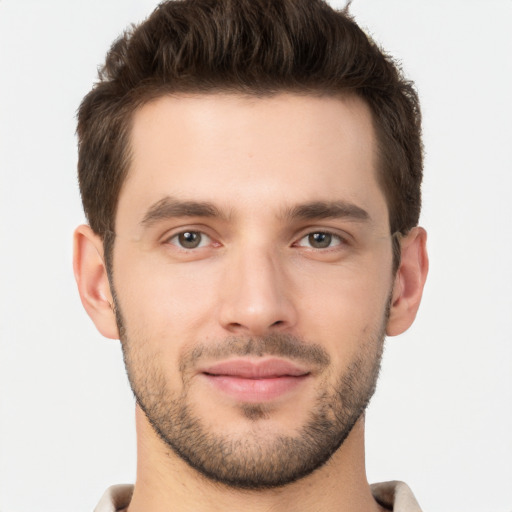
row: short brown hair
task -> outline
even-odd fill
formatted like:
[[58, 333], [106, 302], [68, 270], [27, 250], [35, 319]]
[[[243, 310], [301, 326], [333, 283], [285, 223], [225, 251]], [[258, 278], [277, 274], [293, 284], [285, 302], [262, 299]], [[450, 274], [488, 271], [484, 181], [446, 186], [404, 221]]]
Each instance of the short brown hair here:
[[[166, 94], [183, 92], [194, 93], [229, 92], [265, 96], [283, 92], [296, 92], [315, 95], [356, 94], [371, 107], [377, 136], [380, 162], [378, 178], [387, 199], [391, 233], [406, 233], [418, 223], [421, 201], [422, 158], [421, 119], [418, 98], [411, 82], [405, 80], [399, 66], [388, 56], [361, 30], [345, 9], [338, 12], [321, 0], [172, 0], [161, 3], [144, 23], [127, 31], [112, 45], [95, 86], [82, 101], [78, 113], [79, 160], [78, 165], [79, 182], [84, 209], [91, 228], [103, 237], [107, 259], [110, 255], [115, 231], [115, 218], [118, 196], [130, 163], [130, 126], [134, 111], [152, 99]], [[395, 237], [395, 268], [400, 247]]]

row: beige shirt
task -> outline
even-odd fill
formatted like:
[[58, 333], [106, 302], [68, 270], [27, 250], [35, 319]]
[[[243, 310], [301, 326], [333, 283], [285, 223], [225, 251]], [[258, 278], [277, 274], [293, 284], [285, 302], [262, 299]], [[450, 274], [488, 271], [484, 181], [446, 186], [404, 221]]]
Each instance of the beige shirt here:
[[[376, 500], [380, 505], [385, 507], [394, 512], [422, 512], [415, 498], [410, 489], [405, 483], [397, 481], [390, 481], [381, 483], [371, 484], [371, 490]], [[118, 512], [123, 510], [129, 505], [133, 491], [133, 485], [116, 485], [107, 489], [94, 511], [95, 512]]]

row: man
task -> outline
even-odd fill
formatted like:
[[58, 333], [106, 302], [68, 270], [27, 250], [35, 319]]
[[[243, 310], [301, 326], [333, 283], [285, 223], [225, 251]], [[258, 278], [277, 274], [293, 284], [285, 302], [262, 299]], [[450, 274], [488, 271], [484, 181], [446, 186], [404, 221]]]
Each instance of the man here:
[[419, 106], [413, 89], [393, 64], [363, 33], [346, 12], [337, 12], [319, 0], [189, 0], [162, 3], [148, 20], [119, 39], [110, 50], [98, 83], [81, 104], [78, 117], [80, 188], [89, 225], [76, 229], [74, 268], [82, 302], [102, 335], [121, 340], [128, 376], [135, 396], [138, 445], [136, 486], [116, 486], [107, 491], [96, 510], [162, 511], [263, 510], [296, 511], [416, 511], [420, 509], [406, 484], [393, 482], [368, 486], [364, 464], [364, 411], [375, 389], [385, 336], [403, 333], [415, 319], [427, 272], [426, 233], [418, 226], [422, 161]]

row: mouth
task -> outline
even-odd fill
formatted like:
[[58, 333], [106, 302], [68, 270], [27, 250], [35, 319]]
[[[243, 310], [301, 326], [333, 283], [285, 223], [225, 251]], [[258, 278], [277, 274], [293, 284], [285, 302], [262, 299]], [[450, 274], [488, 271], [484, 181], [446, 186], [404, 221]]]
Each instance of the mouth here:
[[311, 376], [310, 371], [286, 360], [273, 358], [260, 360], [248, 359], [239, 359], [224, 361], [204, 368], [199, 372], [214, 389], [233, 398], [239, 402], [252, 403], [260, 403], [274, 400], [293, 391]]

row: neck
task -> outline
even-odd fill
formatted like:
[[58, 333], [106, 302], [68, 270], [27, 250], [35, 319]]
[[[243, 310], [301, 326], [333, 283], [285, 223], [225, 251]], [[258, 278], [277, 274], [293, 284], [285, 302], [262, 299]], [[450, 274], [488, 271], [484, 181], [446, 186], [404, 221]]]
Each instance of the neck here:
[[276, 510], [283, 512], [308, 512], [313, 510], [354, 512], [362, 510], [376, 512], [381, 510], [373, 498], [366, 478], [364, 459], [364, 417], [360, 418], [343, 444], [325, 465], [306, 477], [280, 488], [252, 491], [235, 489], [210, 481], [192, 468], [163, 443], [153, 430], [142, 411], [137, 406], [137, 441], [138, 451], [137, 478], [129, 512], [161, 512], [171, 510], [175, 512], [209, 512], [231, 510], [243, 510], [249, 512]]

